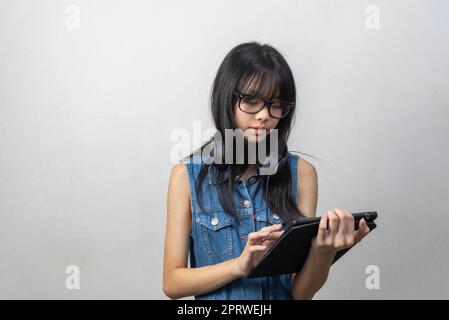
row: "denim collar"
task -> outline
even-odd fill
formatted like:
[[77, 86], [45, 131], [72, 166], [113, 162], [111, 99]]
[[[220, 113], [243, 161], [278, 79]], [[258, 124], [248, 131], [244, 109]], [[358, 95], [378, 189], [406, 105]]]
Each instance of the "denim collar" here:
[[[229, 176], [229, 172], [225, 169], [222, 173], [220, 178], [219, 175], [219, 169], [217, 168], [213, 165], [209, 165], [208, 170], [209, 180], [209, 184], [216, 184], [224, 182], [224, 181], [228, 180]], [[243, 180], [246, 181], [252, 177], [258, 177], [258, 175], [257, 170], [254, 170]]]
[[[213, 164], [209, 164], [208, 168], [209, 184], [218, 184], [228, 180], [229, 176], [229, 174], [228, 170], [222, 170], [221, 177], [219, 177], [220, 170], [214, 165]], [[203, 155], [204, 156], [199, 155], [197, 156], [201, 157], [201, 161], [204, 163], [208, 163], [210, 158], [211, 158], [210, 149], [211, 148], [213, 148], [213, 143], [211, 143], [205, 148], [210, 148]], [[258, 170], [254, 170], [242, 181], [246, 181], [249, 179], [253, 177], [258, 177]]]

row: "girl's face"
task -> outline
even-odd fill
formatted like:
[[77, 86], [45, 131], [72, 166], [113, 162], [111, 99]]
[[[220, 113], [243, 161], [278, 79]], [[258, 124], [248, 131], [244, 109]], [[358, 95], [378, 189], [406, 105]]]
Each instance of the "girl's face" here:
[[255, 143], [263, 141], [267, 136], [270, 132], [270, 129], [275, 129], [280, 119], [272, 118], [269, 113], [268, 109], [266, 106], [261, 110], [257, 113], [251, 114], [244, 112], [239, 108], [239, 101], [238, 99], [234, 109], [235, 119], [238, 126], [243, 132], [245, 140]]

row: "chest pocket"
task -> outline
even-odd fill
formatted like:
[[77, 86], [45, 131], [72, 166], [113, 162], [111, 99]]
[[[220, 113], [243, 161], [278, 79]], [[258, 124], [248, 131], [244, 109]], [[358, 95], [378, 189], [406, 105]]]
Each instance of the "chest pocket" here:
[[205, 212], [200, 210], [197, 211], [195, 220], [198, 228], [198, 234], [205, 250], [206, 250], [210, 260], [219, 260], [213, 262], [221, 262], [233, 258], [234, 247], [233, 242], [233, 233], [236, 221], [232, 216], [223, 211], [213, 211]]

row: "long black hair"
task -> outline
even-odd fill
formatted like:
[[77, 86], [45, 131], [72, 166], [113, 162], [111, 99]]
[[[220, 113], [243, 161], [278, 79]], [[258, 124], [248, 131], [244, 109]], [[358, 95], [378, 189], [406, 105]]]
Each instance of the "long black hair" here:
[[[227, 54], [219, 68], [213, 84], [210, 103], [214, 124], [221, 136], [225, 137], [225, 129], [238, 129], [235, 117], [235, 108], [238, 98], [235, 94], [236, 89], [242, 92], [248, 92], [249, 88], [260, 96], [265, 96], [268, 101], [277, 95], [280, 99], [296, 103], [296, 91], [294, 77], [285, 59], [275, 48], [266, 44], [262, 45], [256, 42], [250, 42], [237, 45]], [[297, 219], [305, 216], [295, 205], [292, 187], [292, 174], [289, 166], [287, 141], [290, 133], [296, 106], [285, 117], [280, 119], [276, 127], [278, 131], [278, 163], [276, 172], [272, 175], [258, 175], [264, 181], [266, 200], [269, 208], [276, 213], [288, 224]], [[238, 214], [233, 204], [233, 194], [237, 177], [244, 173], [249, 168], [246, 159], [242, 165], [235, 162], [231, 164], [204, 164], [199, 173], [195, 189], [197, 199], [201, 199], [201, 185], [208, 170], [209, 166], [215, 166], [219, 171], [218, 180], [227, 171], [228, 179], [218, 183], [220, 203], [224, 210], [238, 220]], [[200, 155], [206, 146], [213, 142], [213, 138], [199, 149]], [[255, 168], [260, 169], [262, 164], [257, 160]], [[247, 145], [245, 141], [245, 154], [247, 150]], [[201, 203], [197, 204], [202, 209]]]

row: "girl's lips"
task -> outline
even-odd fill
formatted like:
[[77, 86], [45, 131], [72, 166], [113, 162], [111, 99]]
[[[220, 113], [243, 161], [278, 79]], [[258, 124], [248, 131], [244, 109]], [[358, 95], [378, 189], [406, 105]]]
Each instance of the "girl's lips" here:
[[258, 135], [265, 134], [267, 130], [266, 128], [261, 128], [251, 127], [251, 128], [256, 135]]

